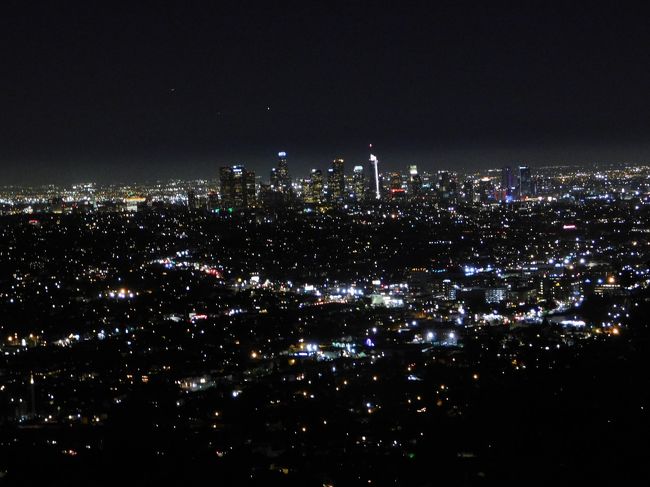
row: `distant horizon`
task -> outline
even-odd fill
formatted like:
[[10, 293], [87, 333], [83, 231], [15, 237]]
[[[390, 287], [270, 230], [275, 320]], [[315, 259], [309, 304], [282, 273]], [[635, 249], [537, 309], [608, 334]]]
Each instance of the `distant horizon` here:
[[[161, 181], [180, 180], [185, 181], [218, 179], [219, 167], [240, 164], [251, 170], [263, 181], [267, 181], [271, 170], [277, 163], [277, 151], [264, 158], [257, 155], [250, 158], [241, 157], [219, 158], [200, 157], [156, 158], [136, 157], [85, 166], [69, 160], [61, 160], [49, 164], [44, 161], [32, 162], [30, 170], [22, 171], [17, 166], [26, 166], [16, 163], [14, 171], [5, 174], [0, 183], [1, 187], [16, 186], [23, 187], [53, 185], [71, 185], [91, 182], [104, 185], [119, 184], [141, 184]], [[404, 158], [404, 162], [396, 162], [397, 157], [389, 155], [388, 159], [382, 156], [382, 151], [372, 149], [379, 159], [381, 172], [404, 171], [410, 164], [416, 164], [420, 172], [434, 172], [442, 170], [459, 173], [470, 173], [496, 169], [506, 166], [528, 165], [534, 168], [555, 167], [595, 167], [599, 165], [644, 165], [650, 161], [650, 151], [639, 151], [636, 157], [616, 157], [612, 155], [598, 159], [588, 157], [567, 159], [546, 158], [539, 160], [534, 158], [514, 157], [521, 152], [513, 150], [507, 158], [508, 151], [503, 151], [500, 158], [473, 158], [474, 162], [458, 167], [459, 156], [454, 156], [427, 162], [415, 156]], [[309, 164], [310, 157], [300, 155], [294, 159], [290, 150], [286, 150], [290, 174], [294, 178], [306, 178], [312, 168], [327, 170], [332, 160], [339, 157], [344, 159], [346, 175], [351, 173], [353, 166], [367, 164], [369, 151], [364, 159], [358, 150], [350, 159], [343, 153], [333, 153], [328, 159], [324, 156], [319, 157], [317, 163]], [[56, 176], [47, 175], [52, 164], [59, 166]]]

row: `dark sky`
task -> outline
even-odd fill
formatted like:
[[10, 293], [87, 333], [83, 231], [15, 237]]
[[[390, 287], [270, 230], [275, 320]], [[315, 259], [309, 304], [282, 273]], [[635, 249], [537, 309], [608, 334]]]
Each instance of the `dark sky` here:
[[650, 157], [650, 30], [646, 11], [618, 2], [603, 7], [601, 2], [408, 2], [311, 2], [133, 1], [127, 2], [63, 1], [39, 2], [0, 1], [0, 184], [41, 182], [124, 181], [173, 177], [214, 177], [220, 164], [243, 162], [266, 177], [279, 149], [289, 152], [291, 170], [299, 176], [310, 167], [325, 167], [332, 158], [342, 155], [350, 165], [367, 159], [367, 144], [372, 141], [384, 167], [401, 167], [416, 161], [423, 169], [485, 167], [525, 160], [533, 165], [601, 161], [647, 161]]

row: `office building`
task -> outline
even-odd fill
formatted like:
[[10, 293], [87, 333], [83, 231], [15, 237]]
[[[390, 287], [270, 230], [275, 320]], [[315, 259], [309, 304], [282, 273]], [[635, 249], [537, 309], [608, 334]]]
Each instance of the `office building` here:
[[254, 206], [256, 198], [255, 175], [253, 171], [247, 171], [243, 165], [236, 165], [234, 166], [225, 166], [220, 169], [220, 182], [221, 206], [225, 208], [246, 208]]
[[518, 171], [518, 198], [523, 199], [533, 195], [533, 187], [530, 168], [527, 166], [519, 166]]
[[353, 168], [352, 186], [352, 190], [354, 197], [357, 201], [363, 201], [365, 193], [364, 174], [363, 166], [358, 165]]
[[331, 201], [341, 201], [344, 199], [345, 191], [344, 166], [344, 160], [339, 158], [334, 160], [331, 167], [328, 171], [328, 191]]
[[312, 204], [318, 204], [322, 203], [323, 197], [324, 183], [323, 172], [319, 169], [312, 169], [310, 173], [310, 177], [307, 183], [305, 193], [305, 202]]

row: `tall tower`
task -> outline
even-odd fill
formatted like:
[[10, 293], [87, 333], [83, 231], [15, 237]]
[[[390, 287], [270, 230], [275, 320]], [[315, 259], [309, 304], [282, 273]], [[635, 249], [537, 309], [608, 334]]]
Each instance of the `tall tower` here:
[[[370, 163], [373, 167], [374, 175], [374, 183], [376, 195], [376, 199], [379, 200], [381, 197], [380, 186], [379, 181], [378, 162], [378, 158], [370, 152], [370, 160], [369, 158]], [[370, 150], [372, 150], [372, 144], [369, 145]]]
[[344, 172], [344, 160], [339, 158], [334, 160], [332, 163], [332, 167], [328, 170], [328, 185], [331, 198], [334, 201], [341, 201], [344, 196], [345, 185]]
[[284, 193], [288, 193], [291, 188], [291, 179], [288, 168], [287, 159], [287, 153], [284, 151], [280, 151], [278, 154], [277, 181], [279, 186], [280, 191]]
[[322, 201], [324, 185], [324, 180], [322, 171], [319, 169], [312, 169], [310, 173], [310, 178], [307, 184], [307, 190], [305, 200], [307, 203], [316, 204], [320, 204]]
[[220, 195], [223, 208], [224, 207], [230, 207], [234, 206], [234, 195], [235, 191], [234, 186], [234, 180], [233, 171], [232, 167], [226, 166], [221, 167], [219, 172], [220, 182]]
[[533, 193], [532, 188], [531, 172], [529, 166], [519, 166], [518, 171], [518, 195], [519, 199], [524, 199], [525, 197], [532, 196]]
[[418, 172], [417, 165], [413, 164], [408, 166], [409, 173], [408, 188], [412, 196], [419, 196], [422, 191], [422, 181], [421, 177]]
[[364, 177], [364, 173], [363, 166], [359, 165], [353, 167], [353, 183], [352, 181], [353, 188], [353, 192], [356, 200], [361, 202], [364, 198], [365, 190]]

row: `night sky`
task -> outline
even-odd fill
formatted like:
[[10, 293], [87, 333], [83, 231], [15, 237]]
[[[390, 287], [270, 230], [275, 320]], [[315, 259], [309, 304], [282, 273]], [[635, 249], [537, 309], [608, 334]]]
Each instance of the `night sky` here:
[[618, 161], [644, 162], [650, 159], [650, 30], [646, 11], [618, 3], [603, 7], [593, 2], [393, 2], [192, 2], [159, 2], [50, 2], [4, 1], [0, 3], [0, 143], [1, 185], [15, 183], [149, 180], [172, 177], [215, 177], [221, 164], [245, 163], [266, 178], [279, 150], [288, 151], [291, 171], [299, 177], [310, 167], [325, 168], [334, 157], [343, 156], [349, 166], [367, 160], [367, 145], [372, 141], [384, 167], [401, 168], [414, 161], [423, 169], [469, 169], [525, 161], [532, 165]]

